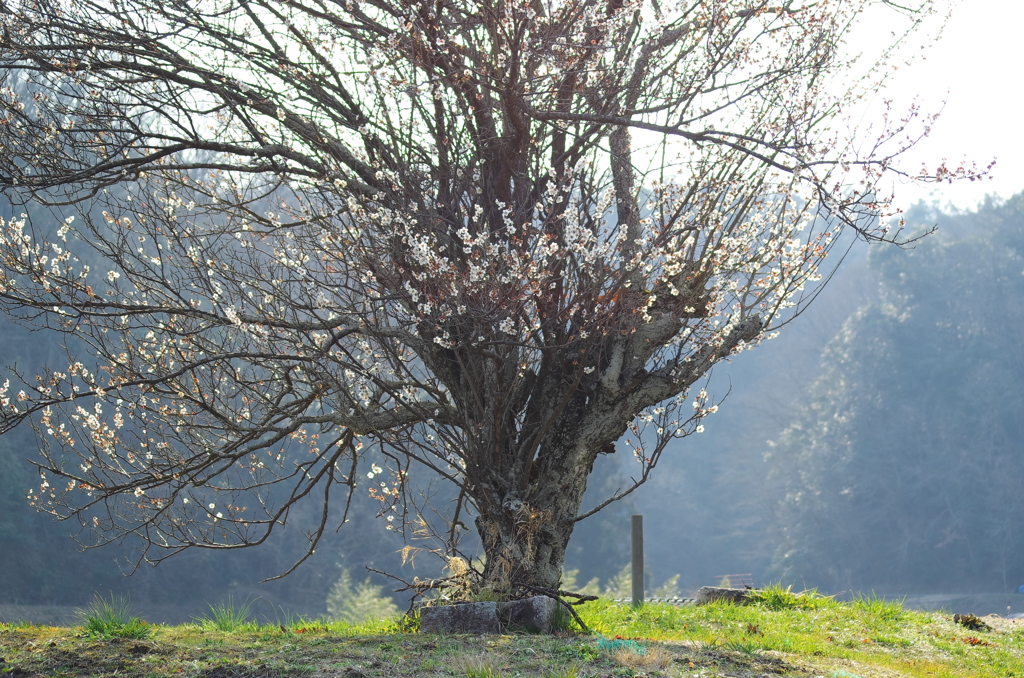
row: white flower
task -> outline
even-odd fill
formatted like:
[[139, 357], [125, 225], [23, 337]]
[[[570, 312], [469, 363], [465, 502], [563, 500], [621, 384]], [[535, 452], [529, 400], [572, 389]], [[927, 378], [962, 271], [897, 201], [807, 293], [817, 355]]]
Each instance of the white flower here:
[[116, 271], [110, 271], [107, 273], [107, 277], [110, 282], [114, 282], [115, 281], [120, 277], [120, 273]]

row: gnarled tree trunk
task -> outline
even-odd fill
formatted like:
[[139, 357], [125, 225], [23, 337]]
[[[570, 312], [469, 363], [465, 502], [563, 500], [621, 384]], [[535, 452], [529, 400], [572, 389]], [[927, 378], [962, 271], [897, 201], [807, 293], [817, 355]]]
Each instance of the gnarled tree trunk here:
[[560, 585], [566, 549], [573, 530], [586, 487], [588, 474], [593, 463], [593, 454], [574, 450], [575, 454], [565, 454], [556, 480], [541, 487], [533, 486], [522, 499], [512, 494], [499, 503], [488, 503], [489, 510], [482, 510], [475, 522], [486, 557], [484, 584], [500, 591], [520, 584], [555, 589]]

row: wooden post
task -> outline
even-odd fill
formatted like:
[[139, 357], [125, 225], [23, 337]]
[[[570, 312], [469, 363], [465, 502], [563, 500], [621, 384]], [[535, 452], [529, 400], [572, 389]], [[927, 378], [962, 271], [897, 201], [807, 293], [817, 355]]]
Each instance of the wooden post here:
[[632, 559], [631, 563], [632, 575], [632, 605], [636, 607], [642, 605], [645, 599], [644, 584], [644, 557], [643, 534], [643, 515], [632, 515]]

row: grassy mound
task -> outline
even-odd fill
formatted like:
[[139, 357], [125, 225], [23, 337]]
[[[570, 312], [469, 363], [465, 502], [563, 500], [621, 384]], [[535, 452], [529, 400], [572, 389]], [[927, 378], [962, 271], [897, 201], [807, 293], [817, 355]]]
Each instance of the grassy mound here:
[[122, 635], [115, 624], [99, 631], [87, 623], [74, 628], [0, 624], [0, 676], [63, 678], [110, 676], [222, 678], [346, 677], [401, 676], [488, 678], [527, 676], [558, 678], [658, 676], [746, 677], [793, 676], [816, 678], [978, 677], [1024, 676], [1024, 623], [995, 617], [969, 618], [938, 612], [910, 612], [898, 604], [867, 596], [845, 604], [813, 593], [796, 594], [777, 587], [758, 593], [749, 605], [717, 604], [691, 608], [652, 604], [636, 609], [602, 600], [586, 604], [580, 614], [594, 632], [586, 636], [573, 631], [553, 636], [436, 636], [420, 634], [397, 621], [359, 625], [311, 620], [261, 624], [236, 619], [228, 626], [210, 618], [179, 626], [148, 625], [140, 620]]

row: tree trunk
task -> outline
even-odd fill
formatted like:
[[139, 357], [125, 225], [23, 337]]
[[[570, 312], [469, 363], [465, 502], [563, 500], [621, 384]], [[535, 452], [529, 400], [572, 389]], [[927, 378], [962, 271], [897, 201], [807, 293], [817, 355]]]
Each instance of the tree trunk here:
[[483, 514], [475, 518], [486, 558], [484, 573], [484, 585], [499, 591], [507, 591], [521, 584], [552, 589], [557, 589], [560, 583], [566, 550], [575, 522], [576, 511], [557, 519], [551, 510], [543, 510], [524, 502], [504, 510], [497, 516]]
[[575, 446], [569, 450], [549, 451], [548, 464], [541, 463], [541, 481], [531, 483], [524, 500], [514, 496], [505, 497], [501, 502], [490, 503], [496, 510], [481, 510], [476, 523], [486, 558], [484, 573], [484, 585], [500, 591], [507, 591], [520, 584], [557, 590], [560, 584], [566, 551], [576, 520], [596, 452]]

